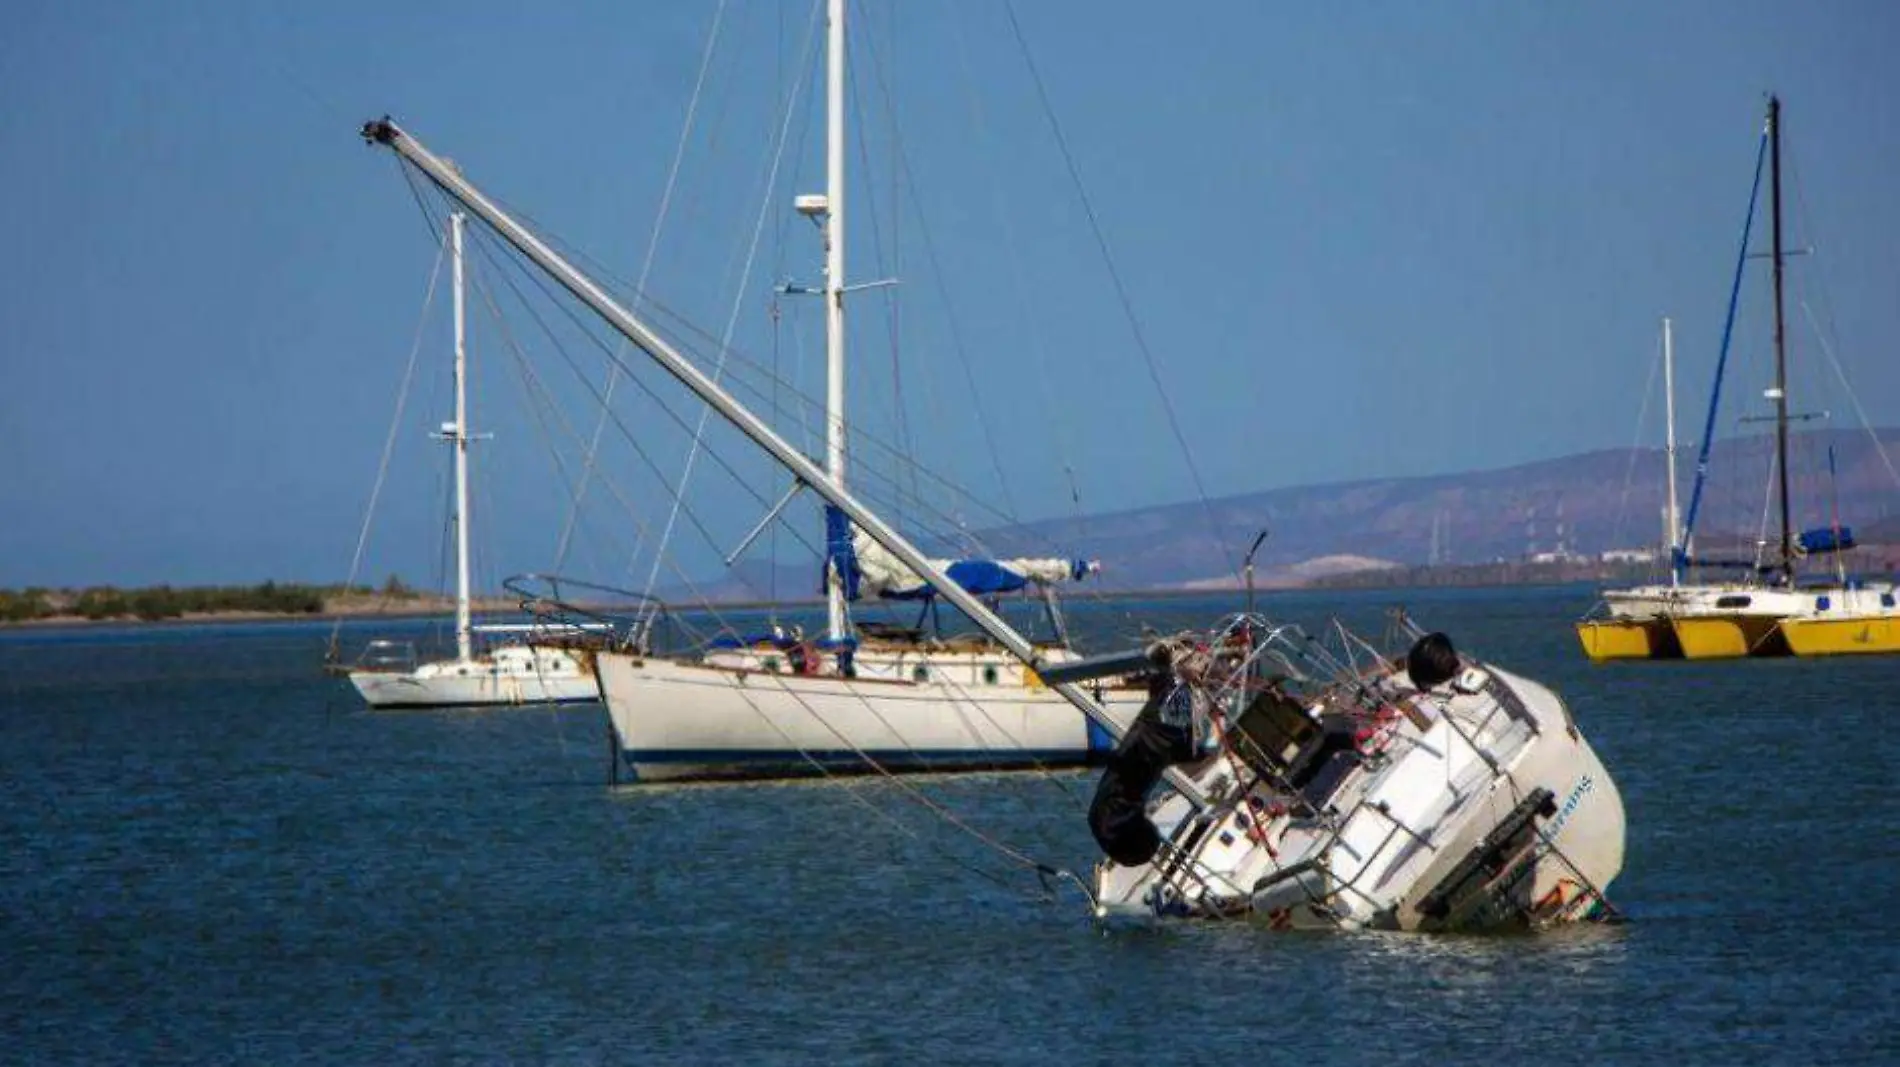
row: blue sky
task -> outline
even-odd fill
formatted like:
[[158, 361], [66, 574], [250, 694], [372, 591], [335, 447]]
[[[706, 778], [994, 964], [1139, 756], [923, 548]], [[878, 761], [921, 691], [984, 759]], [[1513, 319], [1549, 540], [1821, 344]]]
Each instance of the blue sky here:
[[[1686, 420], [1699, 407], [1714, 355], [1766, 91], [1786, 104], [1792, 242], [1816, 250], [1791, 266], [1877, 425], [1900, 424], [1900, 203], [1900, 10], [1887, 3], [1201, 4], [1166, 18], [1154, 4], [1022, 2], [1015, 13], [1207, 493], [1493, 467], [1631, 443], [1661, 314], [1676, 318]], [[28, 3], [12, 7], [0, 61], [0, 509], [0, 585], [342, 579], [345, 575], [416, 328], [436, 248], [394, 163], [354, 137], [361, 120], [389, 112], [494, 193], [629, 280], [641, 271], [716, 3]], [[914, 442], [917, 460], [1029, 517], [1111, 510], [1194, 498], [1196, 492], [1000, 4], [978, 1], [854, 7], [856, 84], [870, 111], [852, 166], [875, 174], [853, 201], [852, 277], [875, 278], [896, 249], [904, 339], [894, 359], [882, 293], [854, 318], [852, 407], [866, 433]], [[816, 278], [817, 243], [780, 205], [740, 295], [736, 273], [758, 214], [765, 161], [813, 8], [804, 3], [728, 5], [647, 292], [716, 334], [735, 312], [737, 343], [761, 362], [773, 345], [766, 288], [774, 277]], [[549, 565], [566, 507], [509, 363], [476, 322], [477, 414], [497, 438], [482, 449], [479, 531], [488, 575]], [[364, 573], [431, 580], [440, 546], [441, 456], [425, 434], [445, 413], [443, 304], [426, 321], [421, 365]], [[709, 475], [694, 493], [710, 539], [731, 546], [759, 514], [750, 496]], [[810, 106], [799, 107], [777, 193], [817, 190], [820, 146]], [[777, 333], [782, 371], [816, 366], [816, 315], [789, 308]], [[1759, 393], [1767, 335], [1748, 311], [1735, 395]], [[662, 522], [665, 490], [614, 460], [632, 511]], [[574, 561], [616, 579], [638, 570], [612, 543]], [[718, 567], [710, 544], [680, 545], [676, 563], [697, 574]], [[676, 471], [684, 440], [654, 429], [653, 452]], [[736, 458], [757, 493], [776, 497], [784, 481]], [[1796, 358], [1824, 384], [1807, 330], [1793, 330]]]

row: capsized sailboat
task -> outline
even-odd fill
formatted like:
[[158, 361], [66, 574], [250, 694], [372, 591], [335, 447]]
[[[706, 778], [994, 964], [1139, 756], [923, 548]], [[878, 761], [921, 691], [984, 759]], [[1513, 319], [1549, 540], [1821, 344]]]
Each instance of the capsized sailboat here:
[[[1548, 688], [1458, 653], [1443, 634], [1418, 635], [1400, 663], [1349, 637], [1337, 654], [1323, 655], [1304, 636], [1251, 615], [1129, 655], [1057, 664], [700, 369], [414, 138], [385, 118], [362, 128], [369, 142], [386, 146], [474, 214], [841, 513], [1118, 743], [1090, 816], [1107, 856], [1090, 890], [1098, 914], [1222, 917], [1259, 912], [1274, 926], [1432, 930], [1577, 920], [1612, 914], [1603, 895], [1622, 867], [1625, 826], [1617, 787], [1562, 703]], [[1084, 686], [1132, 672], [1148, 675], [1147, 698], [1132, 727], [1123, 725]]]
[[[1090, 807], [1091, 828], [1107, 856], [1096, 868], [1093, 891], [1098, 915], [1107, 918], [1262, 916], [1275, 928], [1466, 930], [1615, 918], [1604, 891], [1623, 866], [1624, 811], [1615, 784], [1555, 693], [1537, 683], [1460, 654], [1446, 634], [1423, 632], [1400, 616], [1409, 647], [1396, 656], [1337, 626], [1329, 645], [1292, 626], [1243, 613], [1203, 633], [1183, 634], [1144, 649], [1152, 697], [1116, 751]], [[1180, 770], [1193, 788], [1146, 800], [1162, 770]], [[1052, 670], [1051, 678], [1080, 678], [1091, 670], [1087, 665]]]
[[[466, 389], [466, 347], [463, 236], [465, 217], [457, 212], [450, 217], [449, 235], [453, 281], [455, 417], [435, 435], [453, 449], [455, 493], [456, 579], [454, 630], [456, 649], [454, 659], [419, 662], [413, 643], [389, 638], [372, 640], [356, 663], [338, 666], [370, 708], [386, 709], [552, 703], [591, 701], [599, 698], [590, 652], [580, 644], [531, 643], [524, 638], [545, 635], [539, 629], [505, 625], [477, 626], [472, 619], [468, 474], [468, 448], [475, 437], [469, 432]], [[478, 651], [478, 635], [492, 643]]]

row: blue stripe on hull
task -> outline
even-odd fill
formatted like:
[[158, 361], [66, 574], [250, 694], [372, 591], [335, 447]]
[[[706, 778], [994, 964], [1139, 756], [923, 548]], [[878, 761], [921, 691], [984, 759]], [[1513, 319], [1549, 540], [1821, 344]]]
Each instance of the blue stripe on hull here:
[[405, 710], [458, 708], [477, 709], [504, 709], [544, 707], [550, 705], [562, 705], [599, 704], [599, 697], [575, 697], [571, 698], [546, 698], [537, 700], [452, 702], [436, 701], [406, 702], [388, 702], [376, 704], [366, 704], [369, 710]]
[[[855, 750], [800, 751], [794, 750], [621, 750], [623, 758], [639, 777], [642, 767], [652, 768], [647, 777], [672, 781], [809, 777], [821, 774], [877, 774]], [[886, 771], [897, 773], [938, 773], [956, 771], [1024, 770], [1081, 766], [1100, 761], [1108, 752], [1092, 747], [1088, 749], [1010, 750], [869, 751], [865, 753]]]

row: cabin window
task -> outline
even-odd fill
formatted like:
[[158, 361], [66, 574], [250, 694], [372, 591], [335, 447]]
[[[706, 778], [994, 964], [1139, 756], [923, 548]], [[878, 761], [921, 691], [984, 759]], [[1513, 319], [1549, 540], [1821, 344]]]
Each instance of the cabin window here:
[[1830, 597], [1826, 596], [1818, 596], [1816, 599], [1816, 611], [1825, 611], [1829, 610], [1831, 603]]
[[1720, 596], [1715, 603], [1716, 608], [1741, 608], [1748, 607], [1752, 602], [1752, 597], [1745, 595]]
[[990, 685], [996, 685], [999, 677], [997, 667], [992, 664], [984, 666], [982, 674], [984, 683]]
[[1890, 608], [1895, 606], [1895, 596], [1891, 593], [1882, 593], [1880, 598], [1881, 606]]
[[923, 683], [929, 681], [929, 670], [926, 666], [919, 664], [912, 669], [912, 681], [919, 683]]
[[763, 658], [762, 663], [763, 669], [768, 672], [778, 672], [780, 669], [780, 662], [777, 656], [768, 656]]

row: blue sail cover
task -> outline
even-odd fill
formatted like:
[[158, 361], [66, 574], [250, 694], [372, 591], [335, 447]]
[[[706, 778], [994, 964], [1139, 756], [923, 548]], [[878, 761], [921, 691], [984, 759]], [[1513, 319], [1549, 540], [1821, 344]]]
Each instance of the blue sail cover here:
[[1802, 551], [1812, 554], [1821, 554], [1845, 551], [1856, 546], [1851, 528], [1843, 526], [1837, 529], [1832, 527], [1813, 529], [1801, 533], [1798, 542]]
[[834, 505], [825, 505], [826, 541], [825, 582], [835, 581], [842, 587], [846, 600], [858, 600], [862, 573], [852, 542], [852, 529], [847, 516]]
[[[1025, 588], [1033, 581], [1029, 575], [1012, 569], [1006, 562], [989, 559], [961, 559], [952, 561], [944, 568], [947, 576], [968, 592], [978, 596], [1012, 592]], [[936, 587], [926, 581], [910, 586], [884, 588], [879, 594], [881, 598], [901, 600], [926, 600], [938, 595]], [[1073, 561], [1074, 566], [1086, 566], [1082, 561]], [[1071, 575], [1080, 576], [1072, 567]]]
[[[882, 599], [927, 600], [935, 597], [939, 591], [862, 533], [854, 531], [845, 515], [834, 507], [826, 507], [827, 546], [826, 579], [840, 583], [848, 600], [856, 600], [869, 591]], [[979, 597], [1021, 590], [1031, 584], [1077, 580], [1100, 568], [1098, 564], [1088, 560], [1031, 558], [1001, 559], [976, 558], [932, 561], [963, 589]]]

